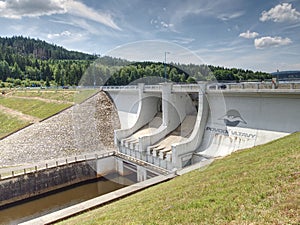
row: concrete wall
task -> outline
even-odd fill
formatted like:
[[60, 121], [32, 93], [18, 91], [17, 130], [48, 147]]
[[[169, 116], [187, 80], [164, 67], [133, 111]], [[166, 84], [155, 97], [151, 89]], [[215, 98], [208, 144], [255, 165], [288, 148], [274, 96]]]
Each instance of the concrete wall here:
[[[146, 180], [149, 174], [155, 173], [151, 169], [132, 163], [127, 160], [125, 164], [123, 159], [116, 156], [106, 156], [102, 158], [92, 159], [79, 162], [73, 162], [71, 163], [24, 174], [17, 175], [13, 177], [5, 178], [0, 180], [0, 207], [15, 202], [33, 197], [63, 188], [71, 185], [105, 176], [109, 179], [111, 174], [118, 173], [121, 177], [114, 178], [114, 181], [124, 185], [128, 185], [128, 180], [124, 176], [134, 173], [136, 173], [136, 178], [138, 182]], [[130, 165], [131, 170], [125, 167]]]
[[137, 122], [139, 105], [140, 101], [139, 96], [139, 92], [138, 88], [133, 90], [128, 91], [114, 91], [106, 92], [111, 98], [113, 101], [115, 105], [118, 112], [118, 115], [120, 119], [121, 127], [122, 129], [126, 129], [131, 127], [135, 124], [136, 120]]
[[96, 162], [81, 162], [79, 163], [73, 163], [62, 166], [47, 169], [23, 175], [16, 176], [12, 178], [8, 179], [4, 179], [0, 181], [0, 206], [11, 203], [41, 194], [64, 187], [80, 182], [96, 178], [96, 172], [90, 165]]
[[[129, 136], [151, 121], [157, 113], [158, 111], [158, 103], [161, 98], [161, 96], [158, 92], [158, 94], [144, 93], [144, 84], [139, 84], [138, 89], [139, 90], [138, 97], [138, 103], [137, 118], [135, 122], [129, 127], [127, 128], [123, 128], [115, 131], [115, 144], [117, 145], [120, 140]], [[121, 102], [121, 107], [124, 111], [125, 106], [123, 104], [128, 101], [127, 97], [129, 97], [126, 95], [122, 95], [117, 97], [118, 100], [124, 99]], [[128, 107], [126, 111], [130, 111], [131, 104], [132, 103], [128, 102], [127, 107]], [[123, 117], [120, 117], [120, 120], [124, 119], [124, 114]], [[118, 105], [118, 101], [114, 103]], [[128, 121], [128, 118], [124, 120]], [[118, 107], [118, 111], [119, 113], [119, 109]]]
[[211, 92], [207, 94], [210, 107], [210, 115], [205, 130], [204, 138], [201, 147], [197, 150], [202, 154], [208, 156], [223, 156], [229, 154], [235, 150], [247, 148], [265, 143], [284, 136], [290, 133], [300, 130], [300, 122], [298, 113], [300, 110], [300, 104], [298, 104], [300, 98], [299, 94], [254, 93], [240, 92], [233, 93], [225, 92], [221, 94], [216, 92]]
[[207, 98], [203, 92], [199, 92], [199, 96], [198, 111], [196, 122], [192, 133], [189, 138], [185, 141], [175, 144], [172, 145], [172, 162], [173, 168], [181, 168], [184, 166], [185, 162], [190, 160], [192, 157], [194, 152], [195, 152], [202, 142], [208, 117], [209, 109]]

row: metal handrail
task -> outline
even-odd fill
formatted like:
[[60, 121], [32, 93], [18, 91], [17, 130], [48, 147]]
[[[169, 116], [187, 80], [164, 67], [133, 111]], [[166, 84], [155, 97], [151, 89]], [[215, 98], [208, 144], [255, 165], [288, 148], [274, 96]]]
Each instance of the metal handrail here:
[[[279, 89], [284, 90], [288, 89], [291, 90], [299, 90], [300, 88], [300, 83], [293, 82], [285, 83], [274, 84], [270, 82], [262, 83], [264, 82], [252, 82], [254, 83], [248, 82], [250, 83], [214, 83], [206, 85], [206, 90], [211, 90], [209, 91], [218, 90], [245, 90], [243, 89], [250, 90], [258, 90], [262, 89], [264, 90], [268, 89], [273, 90]], [[172, 86], [172, 91], [176, 92], [177, 91], [199, 91], [201, 90], [200, 85], [196, 84], [175, 84], [173, 85]], [[118, 90], [137, 90], [139, 86], [135, 85], [130, 85], [126, 86], [102, 86], [101, 89], [105, 91]], [[145, 91], [159, 91], [162, 89], [161, 85], [145, 85], [144, 88]]]

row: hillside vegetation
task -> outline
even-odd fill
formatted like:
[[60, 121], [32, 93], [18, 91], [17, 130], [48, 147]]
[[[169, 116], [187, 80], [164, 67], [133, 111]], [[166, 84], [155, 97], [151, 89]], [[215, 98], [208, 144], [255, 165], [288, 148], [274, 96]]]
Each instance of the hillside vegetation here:
[[300, 224], [300, 132], [264, 145], [258, 146], [251, 149], [240, 151], [221, 159], [215, 160], [208, 168], [196, 170], [165, 183], [150, 188], [115, 202], [59, 223], [60, 224], [176, 224], [296, 224]]
[[203, 80], [224, 80], [228, 81], [259, 80], [270, 79], [271, 75], [263, 72], [247, 70], [235, 68], [226, 68], [217, 66], [173, 63], [171, 62], [165, 66], [163, 63], [145, 62], [130, 62], [126, 60], [106, 56], [104, 57], [67, 50], [62, 47], [42, 41], [20, 36], [0, 38], [0, 87], [11, 87], [64, 86], [74, 86], [83, 85], [87, 86], [118, 85], [127, 85], [140, 79], [144, 82], [152, 84], [161, 82], [164, 78], [177, 83], [192, 83]]

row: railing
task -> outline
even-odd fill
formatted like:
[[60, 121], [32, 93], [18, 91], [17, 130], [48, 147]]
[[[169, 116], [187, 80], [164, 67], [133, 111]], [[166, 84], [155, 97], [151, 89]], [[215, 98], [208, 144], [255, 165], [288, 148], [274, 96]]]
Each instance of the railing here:
[[118, 90], [134, 90], [138, 89], [138, 86], [136, 85], [128, 85], [126, 86], [101, 86], [100, 89], [105, 91]]
[[161, 91], [161, 85], [145, 85], [144, 90], [147, 91]]
[[115, 154], [114, 150], [113, 152], [109, 152], [100, 154], [89, 154], [72, 157], [66, 158], [61, 159], [52, 161], [48, 161], [44, 163], [40, 163], [37, 165], [27, 166], [15, 168], [0, 169], [0, 180], [9, 179], [17, 176], [34, 173], [48, 169], [53, 168], [59, 167], [74, 163], [78, 163], [90, 160], [93, 160], [107, 157], [116, 155]]
[[170, 173], [171, 172], [163, 168], [150, 163], [133, 157], [129, 155], [124, 154], [120, 152], [116, 152], [116, 156], [123, 159], [123, 160], [127, 160], [136, 164], [144, 167], [150, 170], [158, 172], [159, 174], [166, 175]]
[[250, 83], [244, 82], [246, 83], [217, 83], [208, 85], [207, 88], [209, 90], [226, 90], [231, 90], [250, 89], [254, 90], [265, 89], [280, 89], [284, 90], [289, 89], [300, 89], [300, 83], [281, 83], [277, 84], [269, 82], [263, 83], [265, 82], [252, 82], [254, 83], [248, 82]]
[[[230, 90], [234, 91], [237, 90], [267, 90], [265, 89], [274, 90], [300, 90], [300, 83], [291, 82], [289, 83], [282, 83], [276, 84], [269, 82], [256, 82], [250, 83], [244, 82], [246, 83], [213, 83], [205, 85], [205, 89], [210, 91], [217, 90]], [[176, 84], [172, 85], [172, 92], [199, 92], [201, 89], [200, 85], [196, 84]], [[108, 91], [131, 90], [137, 90], [139, 86], [135, 85], [130, 85], [128, 86], [105, 86], [101, 87], [101, 90]], [[161, 85], [144, 85], [144, 91], [149, 92], [157, 92], [163, 90]]]
[[196, 84], [189, 84], [187, 85], [173, 85], [172, 90], [172, 91], [177, 92], [188, 92], [192, 91], [190, 92], [194, 91], [199, 92], [200, 90], [200, 86]]

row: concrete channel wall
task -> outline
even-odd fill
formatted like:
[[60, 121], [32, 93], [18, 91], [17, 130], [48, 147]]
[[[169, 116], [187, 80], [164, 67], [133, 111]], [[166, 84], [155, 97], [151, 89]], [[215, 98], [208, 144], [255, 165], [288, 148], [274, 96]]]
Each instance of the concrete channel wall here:
[[0, 183], [1, 188], [0, 202], [0, 206], [1, 206], [21, 200], [32, 197], [51, 191], [84, 181], [96, 178], [96, 172], [93, 170], [91, 168], [87, 162], [83, 162], [81, 163], [71, 164], [60, 167], [52, 168], [48, 169], [44, 171], [40, 171], [24, 175], [20, 175], [9, 179], [1, 180]]
[[[117, 155], [113, 152], [100, 156], [95, 155], [95, 158], [84, 159], [80, 161], [67, 162], [56, 166], [39, 169], [36, 168], [35, 170], [17, 174], [13, 174], [7, 177], [0, 179], [0, 207], [43, 194], [76, 184], [108, 175], [110, 174], [117, 173], [121, 176], [125, 176], [129, 174], [136, 173], [136, 180], [140, 182], [161, 174], [160, 168], [150, 168], [143, 162], [136, 161], [134, 162], [129, 158], [121, 155]], [[117, 182], [123, 182], [121, 178]]]
[[[43, 169], [26, 172], [26, 170], [24, 174], [20, 174], [7, 177], [0, 180], [0, 206], [2, 206], [42, 194], [82, 182], [97, 178], [98, 177], [115, 171], [115, 164], [112, 164], [112, 167], [107, 167], [108, 162], [113, 163], [114, 161], [112, 156], [107, 157], [103, 157], [102, 159], [93, 159], [81, 161], [77, 162], [67, 163], [63, 165], [59, 165], [49, 168], [43, 168]], [[102, 164], [106, 166], [105, 167], [101, 166]]]

